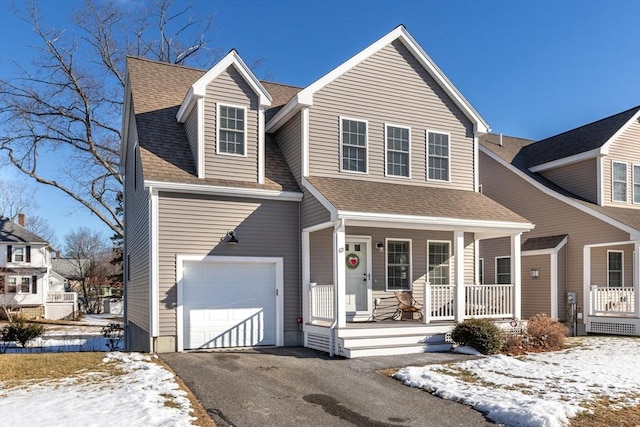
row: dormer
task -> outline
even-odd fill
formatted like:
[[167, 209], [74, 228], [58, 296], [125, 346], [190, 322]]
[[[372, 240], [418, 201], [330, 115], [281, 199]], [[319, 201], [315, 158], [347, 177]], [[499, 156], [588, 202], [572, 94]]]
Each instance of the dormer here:
[[186, 95], [176, 116], [177, 120], [184, 125], [199, 179], [208, 178], [264, 184], [265, 142], [264, 118], [265, 111], [271, 104], [272, 98], [234, 49], [232, 50], [212, 68], [193, 84]]

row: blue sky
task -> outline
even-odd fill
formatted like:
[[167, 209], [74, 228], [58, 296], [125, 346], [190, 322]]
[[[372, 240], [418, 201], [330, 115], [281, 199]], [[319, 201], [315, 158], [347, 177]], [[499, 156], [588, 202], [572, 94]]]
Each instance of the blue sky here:
[[[176, 0], [177, 4], [195, 3], [197, 13], [215, 13], [213, 40], [210, 47], [224, 54], [234, 47], [248, 64], [260, 58], [262, 64], [256, 71], [258, 77], [278, 82], [302, 86], [308, 85], [400, 24], [404, 24], [416, 40], [488, 122], [494, 132], [536, 139], [541, 139], [630, 108], [640, 103], [640, 0], [524, 1], [491, 0], [487, 1], [412, 1], [404, 0], [352, 1], [238, 0], [185, 2]], [[37, 188], [41, 203], [39, 215], [46, 217], [56, 230], [59, 239], [79, 225], [85, 225], [109, 235], [108, 229], [68, 198], [45, 188]], [[27, 63], [32, 52], [26, 48], [34, 41], [30, 27], [9, 13], [10, 1], [0, 0], [0, 74], [9, 72], [11, 58]], [[75, 0], [43, 1], [44, 24], [69, 27], [71, 9], [82, 4]], [[140, 10], [141, 0], [117, 0], [126, 4], [133, 14]], [[12, 176], [6, 167], [0, 171], [1, 177]]]

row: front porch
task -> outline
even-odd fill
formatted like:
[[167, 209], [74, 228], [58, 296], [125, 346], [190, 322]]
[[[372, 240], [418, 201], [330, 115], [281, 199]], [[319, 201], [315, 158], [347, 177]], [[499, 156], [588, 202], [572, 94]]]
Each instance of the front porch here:
[[586, 321], [586, 331], [592, 333], [596, 333], [617, 335], [640, 336], [640, 309], [638, 306], [635, 289], [631, 287], [615, 287], [597, 286], [593, 285], [589, 292], [589, 299], [590, 303]]

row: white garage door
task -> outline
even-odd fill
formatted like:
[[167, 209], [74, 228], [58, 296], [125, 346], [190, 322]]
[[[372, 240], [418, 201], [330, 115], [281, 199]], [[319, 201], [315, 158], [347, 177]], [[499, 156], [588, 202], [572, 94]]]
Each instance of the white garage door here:
[[184, 349], [238, 347], [261, 345], [276, 345], [276, 280], [275, 263], [226, 263], [207, 261], [184, 261], [182, 290], [183, 300]]

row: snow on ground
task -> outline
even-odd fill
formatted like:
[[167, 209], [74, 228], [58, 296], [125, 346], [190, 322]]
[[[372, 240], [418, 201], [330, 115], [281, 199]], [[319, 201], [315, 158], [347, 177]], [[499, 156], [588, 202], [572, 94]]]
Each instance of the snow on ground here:
[[2, 414], [2, 425], [44, 426], [51, 427], [61, 426], [72, 427], [121, 425], [126, 426], [170, 426], [174, 427], [189, 426], [194, 418], [190, 416], [190, 403], [184, 391], [180, 390], [172, 374], [161, 366], [151, 361], [151, 357], [133, 353], [112, 352], [105, 355], [103, 363], [118, 363], [126, 373], [121, 376], [112, 376], [104, 377], [97, 373], [83, 375], [81, 379], [71, 378], [9, 388], [0, 383], [0, 414]]
[[539, 353], [516, 358], [500, 355], [496, 355], [452, 364], [402, 368], [393, 376], [410, 386], [422, 388], [440, 397], [464, 403], [486, 414], [489, 419], [508, 426], [539, 426], [552, 427], [568, 425], [569, 418], [576, 415], [598, 399], [606, 397], [615, 402], [614, 407], [640, 405], [640, 372], [637, 361], [640, 350], [640, 339], [625, 337], [584, 337], [576, 340], [581, 345], [559, 352]]

